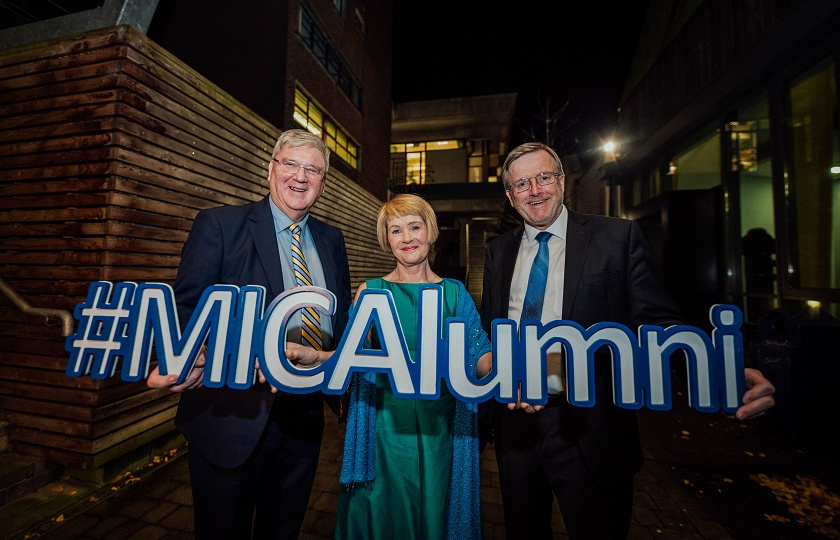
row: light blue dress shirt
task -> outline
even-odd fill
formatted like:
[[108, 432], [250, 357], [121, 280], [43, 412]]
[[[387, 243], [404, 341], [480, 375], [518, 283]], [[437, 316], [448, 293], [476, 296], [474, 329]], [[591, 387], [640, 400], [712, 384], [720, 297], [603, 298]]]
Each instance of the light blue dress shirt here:
[[[291, 248], [292, 234], [289, 228], [294, 222], [287, 216], [269, 198], [280, 257], [284, 283], [284, 291], [297, 287], [294, 275]], [[309, 214], [297, 223], [301, 226], [301, 245], [308, 269], [311, 275], [313, 283], [316, 287], [327, 288], [322, 265], [310, 232], [307, 226]], [[320, 320], [321, 324], [322, 343], [325, 350], [333, 350], [333, 331], [330, 317], [321, 316]], [[301, 316], [298, 312], [291, 318], [287, 332], [287, 340], [292, 342], [301, 343]]]

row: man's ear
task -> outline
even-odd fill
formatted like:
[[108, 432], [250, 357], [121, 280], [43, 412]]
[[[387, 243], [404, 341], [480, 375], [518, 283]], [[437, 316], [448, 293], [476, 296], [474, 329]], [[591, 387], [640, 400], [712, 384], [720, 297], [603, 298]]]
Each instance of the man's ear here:
[[505, 190], [505, 194], [511, 206], [511, 207], [515, 208], [514, 201], [510, 190]]

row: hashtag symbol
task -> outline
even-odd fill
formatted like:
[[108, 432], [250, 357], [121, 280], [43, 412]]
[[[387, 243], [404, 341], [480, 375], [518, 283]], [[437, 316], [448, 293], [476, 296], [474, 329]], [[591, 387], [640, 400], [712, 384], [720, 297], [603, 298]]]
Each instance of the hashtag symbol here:
[[75, 317], [79, 322], [77, 332], [66, 339], [66, 348], [71, 355], [66, 370], [67, 375], [73, 377], [90, 374], [95, 379], [104, 379], [113, 375], [116, 369], [117, 361], [125, 357], [123, 349], [129, 338], [129, 321], [136, 284], [131, 282], [119, 282], [111, 294], [112, 284], [106, 281], [99, 281], [91, 284], [86, 301], [76, 306]]

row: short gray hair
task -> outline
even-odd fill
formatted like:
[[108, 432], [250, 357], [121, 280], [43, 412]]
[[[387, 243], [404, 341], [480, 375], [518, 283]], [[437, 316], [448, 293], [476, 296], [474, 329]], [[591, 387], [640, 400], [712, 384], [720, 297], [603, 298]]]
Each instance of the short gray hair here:
[[303, 129], [290, 129], [283, 132], [279, 137], [273, 150], [271, 158], [274, 159], [279, 152], [286, 146], [293, 148], [308, 146], [320, 151], [323, 157], [325, 165], [324, 172], [325, 176], [329, 169], [329, 159], [330, 151], [321, 138]]
[[509, 169], [513, 161], [527, 154], [537, 151], [542, 150], [550, 154], [556, 165], [556, 172], [564, 176], [564, 172], [561, 161], [558, 155], [552, 148], [545, 144], [540, 142], [528, 142], [520, 145], [513, 149], [507, 156], [504, 162], [502, 178], [505, 189], [509, 189], [510, 180], [508, 176]]

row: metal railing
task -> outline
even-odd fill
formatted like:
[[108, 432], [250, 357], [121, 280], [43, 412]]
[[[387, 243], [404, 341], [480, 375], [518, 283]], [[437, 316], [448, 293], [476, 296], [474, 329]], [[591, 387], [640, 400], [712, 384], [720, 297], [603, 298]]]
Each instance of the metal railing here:
[[0, 292], [4, 293], [24, 314], [31, 315], [43, 315], [46, 319], [48, 325], [51, 319], [56, 318], [60, 320], [62, 327], [63, 336], [66, 337], [73, 333], [75, 320], [72, 314], [65, 310], [45, 308], [37, 308], [33, 307], [15, 291], [11, 287], [6, 281], [0, 278]]

